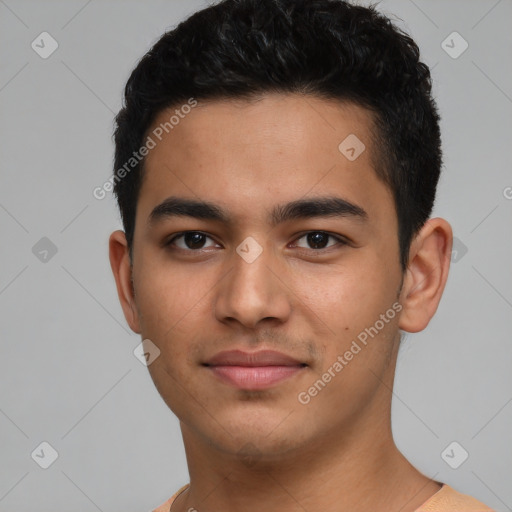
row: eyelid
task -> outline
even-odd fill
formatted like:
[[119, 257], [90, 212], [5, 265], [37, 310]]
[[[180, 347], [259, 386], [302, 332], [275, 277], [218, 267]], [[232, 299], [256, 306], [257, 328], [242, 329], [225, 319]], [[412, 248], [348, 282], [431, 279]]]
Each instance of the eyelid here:
[[[322, 230], [308, 230], [295, 236], [294, 242], [311, 233], [322, 233], [326, 235], [335, 239], [338, 243], [338, 245], [349, 245], [350, 241], [345, 237], [341, 235], [332, 233], [328, 231]], [[320, 253], [336, 247], [336, 244], [328, 247], [320, 249], [309, 249], [301, 247], [298, 247], [299, 249], [313, 252]]]
[[[165, 247], [170, 246], [177, 239], [187, 234], [194, 233], [203, 235], [207, 238], [211, 239], [215, 243], [220, 245], [212, 236], [202, 231], [196, 230], [188, 230], [172, 234], [170, 237], [164, 239], [162, 246]], [[183, 249], [178, 247], [177, 249], [189, 252], [198, 252], [203, 249], [192, 250], [194, 249]]]
[[[337, 240], [337, 244], [325, 248], [315, 249], [310, 249], [296, 246], [299, 250], [318, 253], [332, 249], [339, 245], [344, 246], [350, 244], [350, 240], [341, 235], [332, 233], [324, 230], [309, 230], [302, 232], [295, 235], [294, 242], [312, 233], [322, 233]], [[169, 238], [164, 240], [162, 244], [163, 247], [172, 246], [172, 243], [177, 239], [189, 233], [196, 233], [201, 234], [210, 239], [217, 244], [220, 245], [212, 236], [202, 231], [194, 230], [188, 230], [176, 233], [175, 233]], [[194, 250], [195, 249], [185, 249], [178, 247], [175, 248], [187, 252], [199, 252], [203, 250], [203, 248]]]

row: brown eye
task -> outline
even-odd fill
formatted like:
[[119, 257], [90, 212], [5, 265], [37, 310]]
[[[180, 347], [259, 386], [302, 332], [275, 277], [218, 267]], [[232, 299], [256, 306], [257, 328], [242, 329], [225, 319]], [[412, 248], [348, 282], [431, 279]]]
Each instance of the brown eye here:
[[[312, 249], [316, 250], [320, 250], [325, 249], [334, 245], [339, 244], [345, 245], [347, 243], [340, 238], [325, 232], [321, 231], [313, 231], [304, 235], [297, 240], [305, 239], [308, 246], [304, 247], [305, 246], [298, 245], [299, 247]], [[328, 245], [329, 239], [333, 239], [336, 243]]]
[[[205, 246], [205, 241], [211, 238], [201, 232], [189, 231], [176, 235], [165, 245], [170, 246], [174, 246], [180, 249], [192, 251], [203, 249], [208, 246]], [[178, 240], [182, 240], [178, 243], [177, 242]]]

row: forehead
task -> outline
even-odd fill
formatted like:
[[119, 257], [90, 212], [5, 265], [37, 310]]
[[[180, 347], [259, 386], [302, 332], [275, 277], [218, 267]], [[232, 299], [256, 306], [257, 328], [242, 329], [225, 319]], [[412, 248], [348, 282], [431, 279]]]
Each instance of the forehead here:
[[241, 217], [253, 218], [269, 210], [272, 204], [295, 200], [305, 196], [336, 194], [356, 204], [366, 203], [365, 210], [378, 214], [379, 208], [389, 209], [392, 204], [392, 196], [387, 187], [378, 179], [373, 163], [378, 148], [373, 148], [372, 135], [373, 119], [370, 112], [354, 104], [295, 94], [269, 94], [253, 100], [213, 100], [200, 102], [192, 109], [180, 109], [179, 105], [160, 112], [147, 134], [154, 139], [155, 146], [147, 155], [144, 166], [144, 178], [139, 197], [138, 213], [149, 215], [151, 208], [169, 196], [176, 195], [218, 203]]

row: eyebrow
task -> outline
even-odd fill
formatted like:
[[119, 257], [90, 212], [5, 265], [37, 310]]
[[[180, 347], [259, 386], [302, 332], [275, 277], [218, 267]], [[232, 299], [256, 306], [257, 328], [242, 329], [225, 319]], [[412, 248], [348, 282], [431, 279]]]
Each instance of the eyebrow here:
[[[324, 217], [349, 217], [363, 221], [368, 220], [368, 214], [363, 208], [339, 197], [329, 196], [296, 200], [282, 205], [278, 205], [273, 208], [268, 217], [270, 224], [274, 226], [291, 220]], [[211, 202], [171, 196], [155, 207], [149, 217], [149, 223], [153, 224], [165, 219], [175, 217], [190, 217], [198, 219], [216, 221], [227, 224], [232, 223], [232, 218], [221, 206]]]

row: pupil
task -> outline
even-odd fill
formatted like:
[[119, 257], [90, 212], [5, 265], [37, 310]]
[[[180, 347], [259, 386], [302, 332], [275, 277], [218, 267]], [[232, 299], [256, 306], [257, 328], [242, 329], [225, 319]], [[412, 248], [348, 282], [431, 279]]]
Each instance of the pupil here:
[[201, 248], [204, 242], [204, 235], [200, 233], [186, 233], [185, 236], [185, 241], [187, 246], [192, 249], [193, 248]]
[[[316, 232], [314, 233], [309, 233], [307, 236], [309, 245], [315, 248], [325, 248], [328, 238], [328, 236], [324, 233]], [[204, 242], [204, 235], [200, 233], [185, 233], [185, 239], [186, 245], [190, 248], [201, 248]]]
[[308, 243], [315, 248], [324, 248], [326, 245], [328, 238], [328, 236], [324, 233], [317, 232], [315, 233], [311, 233], [307, 235], [308, 237]]

